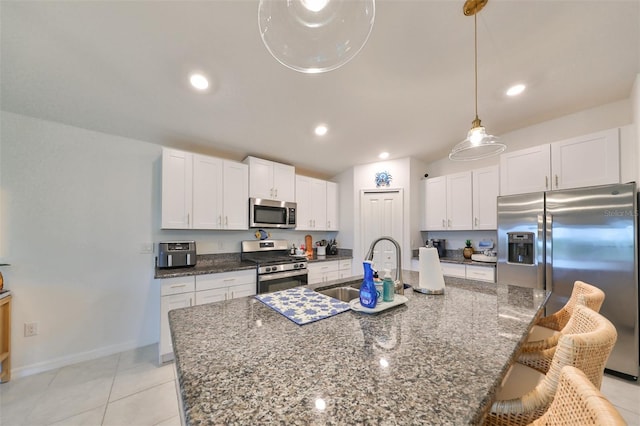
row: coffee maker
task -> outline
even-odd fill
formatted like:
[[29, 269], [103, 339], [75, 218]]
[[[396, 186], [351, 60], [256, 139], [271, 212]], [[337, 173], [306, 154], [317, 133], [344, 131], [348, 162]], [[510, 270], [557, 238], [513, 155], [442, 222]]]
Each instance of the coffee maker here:
[[441, 258], [445, 257], [446, 251], [445, 246], [446, 240], [444, 239], [429, 239], [426, 243], [427, 247], [433, 247], [437, 249], [438, 254], [439, 258]]

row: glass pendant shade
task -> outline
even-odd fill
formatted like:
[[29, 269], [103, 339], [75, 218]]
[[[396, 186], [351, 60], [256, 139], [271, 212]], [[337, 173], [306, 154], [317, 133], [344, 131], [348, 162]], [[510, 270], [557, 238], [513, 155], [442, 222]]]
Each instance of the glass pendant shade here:
[[502, 144], [498, 138], [492, 135], [488, 135], [485, 128], [480, 125], [480, 120], [474, 121], [474, 126], [467, 134], [467, 138], [453, 147], [449, 155], [449, 160], [462, 161], [475, 160], [488, 157], [499, 154], [506, 149], [506, 145]]
[[320, 73], [333, 70], [347, 63], [362, 49], [369, 37], [373, 26], [375, 14], [375, 0], [260, 0], [258, 15], [260, 35], [267, 49], [275, 59], [287, 67], [303, 73]]

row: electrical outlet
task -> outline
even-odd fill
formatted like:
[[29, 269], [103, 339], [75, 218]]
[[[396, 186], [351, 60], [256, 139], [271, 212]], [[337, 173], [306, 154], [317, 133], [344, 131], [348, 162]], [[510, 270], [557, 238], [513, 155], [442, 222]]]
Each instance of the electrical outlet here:
[[34, 336], [38, 334], [38, 323], [36, 322], [33, 322], [29, 323], [25, 323], [24, 326], [24, 335], [25, 337], [29, 337]]
[[140, 254], [153, 254], [154, 252], [154, 247], [153, 243], [142, 243], [140, 246]]

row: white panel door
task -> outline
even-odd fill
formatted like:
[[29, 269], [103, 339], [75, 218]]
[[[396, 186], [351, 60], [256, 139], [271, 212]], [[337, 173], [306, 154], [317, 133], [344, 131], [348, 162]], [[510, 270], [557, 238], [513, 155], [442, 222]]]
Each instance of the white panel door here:
[[191, 227], [192, 189], [192, 154], [177, 150], [164, 148], [162, 156], [162, 198], [161, 227], [164, 229], [186, 229]]
[[[397, 191], [371, 192], [361, 191], [361, 225], [362, 247], [366, 255], [372, 242], [382, 236], [389, 236], [396, 240], [401, 247], [403, 247], [403, 196], [401, 191]], [[396, 270], [396, 254], [394, 245], [387, 241], [381, 241], [376, 246], [373, 259], [375, 269], [381, 272], [385, 269]]]
[[223, 197], [223, 207], [224, 229], [243, 230], [248, 229], [248, 184], [248, 166], [245, 164], [225, 160], [223, 168], [223, 180], [224, 184]]
[[472, 229], [472, 185], [471, 172], [465, 172], [446, 176], [447, 180], [446, 188], [447, 198], [447, 229], [452, 230], [468, 230]]
[[617, 128], [553, 143], [551, 149], [552, 189], [564, 189], [616, 183], [620, 183], [619, 132]]
[[249, 165], [249, 189], [250, 197], [269, 199], [274, 199], [273, 176], [273, 162], [253, 157], [248, 157], [246, 161]]
[[509, 195], [542, 191], [550, 189], [550, 144], [542, 145], [522, 150], [501, 154], [500, 159], [500, 190], [501, 195]]
[[161, 332], [159, 349], [160, 361], [163, 362], [163, 357], [173, 352], [171, 336], [169, 325], [168, 316], [169, 311], [180, 308], [189, 307], [194, 305], [194, 297], [193, 292], [188, 292], [190, 293], [177, 294], [161, 297]]
[[273, 163], [273, 187], [274, 191], [273, 199], [289, 202], [295, 199], [295, 167], [278, 163]]
[[296, 183], [295, 192], [295, 200], [297, 204], [296, 213], [296, 230], [313, 230], [312, 223], [311, 186], [311, 178], [297, 175], [295, 178]]
[[223, 202], [223, 159], [195, 154], [193, 156], [193, 223], [192, 227], [195, 229], [220, 229], [224, 227], [222, 214]]
[[427, 179], [424, 185], [425, 194], [424, 195], [425, 226], [424, 230], [446, 230], [447, 226], [446, 222], [447, 218], [446, 196], [447, 192], [446, 181], [446, 176], [442, 176], [434, 178]]
[[497, 229], [497, 197], [499, 194], [499, 170], [498, 165], [481, 169], [473, 170], [473, 187], [472, 191], [473, 195], [473, 229], [478, 230], [493, 230]]
[[326, 182], [326, 212], [327, 216], [326, 221], [326, 229], [330, 231], [337, 231], [339, 226], [338, 219], [338, 184], [333, 182]]

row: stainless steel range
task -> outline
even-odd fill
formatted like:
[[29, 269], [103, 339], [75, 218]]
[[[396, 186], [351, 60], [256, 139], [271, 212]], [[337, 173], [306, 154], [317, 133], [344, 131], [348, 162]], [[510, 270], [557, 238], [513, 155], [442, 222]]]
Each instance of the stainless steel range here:
[[289, 256], [289, 243], [285, 240], [248, 240], [241, 243], [241, 256], [242, 260], [255, 262], [257, 266], [257, 292], [258, 294], [271, 292], [296, 287], [302, 285], [307, 285], [307, 259], [304, 257]]

